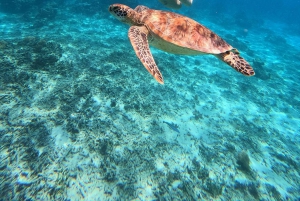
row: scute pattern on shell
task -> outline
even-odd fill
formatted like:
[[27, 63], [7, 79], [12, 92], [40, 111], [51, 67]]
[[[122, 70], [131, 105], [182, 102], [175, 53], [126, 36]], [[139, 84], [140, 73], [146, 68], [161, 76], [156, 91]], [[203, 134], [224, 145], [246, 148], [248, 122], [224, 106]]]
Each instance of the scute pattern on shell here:
[[181, 15], [175, 13], [148, 9], [150, 10], [145, 10], [140, 14], [142, 15], [141, 20], [148, 29], [154, 34], [168, 42], [174, 44], [178, 46], [183, 47], [205, 53], [219, 54], [233, 49], [232, 46], [227, 43], [221, 38], [206, 27], [191, 19]]

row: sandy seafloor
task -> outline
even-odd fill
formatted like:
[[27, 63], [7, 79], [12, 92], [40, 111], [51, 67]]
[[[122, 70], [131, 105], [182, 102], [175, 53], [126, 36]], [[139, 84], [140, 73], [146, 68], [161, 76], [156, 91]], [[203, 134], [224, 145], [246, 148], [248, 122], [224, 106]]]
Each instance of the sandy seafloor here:
[[[127, 27], [104, 12], [91, 16], [59, 10], [55, 19], [37, 20], [34, 15], [0, 14], [0, 77], [0, 200], [193, 200], [300, 200], [300, 194], [300, 118], [300, 67], [300, 36], [294, 33], [283, 24], [267, 21], [254, 22], [250, 28], [237, 22], [226, 23], [226, 16], [218, 20], [196, 19], [213, 30], [241, 52], [242, 56], [252, 64], [256, 72], [255, 77], [245, 77], [212, 56], [176, 56], [155, 49], [151, 49], [165, 80], [165, 85], [158, 84], [137, 59], [127, 37]], [[180, 133], [173, 130], [163, 121], [176, 124]], [[247, 155], [250, 160], [250, 168], [247, 164]]]

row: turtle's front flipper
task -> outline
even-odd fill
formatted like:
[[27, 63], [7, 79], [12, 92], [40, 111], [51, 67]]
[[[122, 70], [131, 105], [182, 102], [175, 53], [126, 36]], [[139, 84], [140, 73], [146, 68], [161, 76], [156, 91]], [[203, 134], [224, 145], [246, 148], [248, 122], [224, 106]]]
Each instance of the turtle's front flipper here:
[[219, 59], [223, 61], [232, 67], [239, 72], [247, 76], [253, 76], [255, 73], [253, 69], [247, 61], [240, 56], [239, 55], [237, 52], [227, 51], [227, 52], [216, 55]]
[[145, 67], [149, 72], [160, 84], [164, 83], [162, 75], [159, 70], [156, 64], [150, 51], [150, 50], [147, 37], [148, 35], [148, 31], [146, 27], [142, 26], [131, 26], [128, 33], [128, 36], [137, 56]]

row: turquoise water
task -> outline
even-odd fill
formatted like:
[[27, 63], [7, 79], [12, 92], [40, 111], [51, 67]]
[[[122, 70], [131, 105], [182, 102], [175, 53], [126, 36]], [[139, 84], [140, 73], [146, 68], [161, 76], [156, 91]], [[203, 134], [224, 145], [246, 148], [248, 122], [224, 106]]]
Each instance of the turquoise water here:
[[[300, 50], [299, 1], [232, 1], [228, 2], [195, 0], [192, 6], [173, 11], [194, 19], [212, 30], [240, 51], [241, 55], [252, 65], [256, 73], [254, 77], [245, 77], [211, 55], [193, 56], [174, 55], [152, 48], [152, 53], [165, 81], [164, 86], [157, 83], [137, 58], [127, 37], [128, 26], [118, 21], [109, 14], [108, 7], [113, 1], [26, 1], [10, 1], [0, 0], [0, 7], [0, 174], [0, 200], [177, 200], [300, 200], [300, 126], [300, 72], [299, 68]], [[168, 10], [158, 2], [120, 1], [133, 7], [142, 3], [150, 8]]]

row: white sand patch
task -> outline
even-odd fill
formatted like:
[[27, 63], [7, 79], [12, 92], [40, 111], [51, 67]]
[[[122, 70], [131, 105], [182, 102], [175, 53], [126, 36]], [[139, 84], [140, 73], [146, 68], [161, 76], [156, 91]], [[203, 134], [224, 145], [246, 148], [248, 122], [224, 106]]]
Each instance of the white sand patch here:
[[69, 146], [71, 143], [71, 139], [70, 141], [69, 135], [63, 128], [62, 126], [57, 126], [52, 129], [52, 131], [51, 135], [55, 142], [55, 145], [58, 147], [65, 147], [65, 148]]

